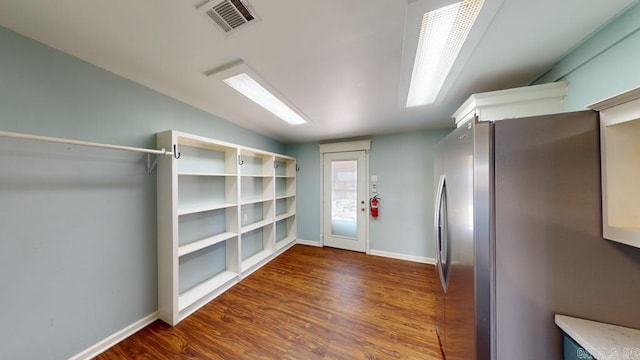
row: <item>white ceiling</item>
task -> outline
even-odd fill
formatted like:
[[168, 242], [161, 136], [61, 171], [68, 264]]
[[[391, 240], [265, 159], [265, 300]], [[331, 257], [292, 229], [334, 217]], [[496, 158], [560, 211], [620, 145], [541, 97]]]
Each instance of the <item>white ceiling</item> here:
[[[400, 94], [406, 93], [406, 81], [401, 81], [414, 45], [404, 44], [407, 10], [416, 4], [437, 7], [453, 0], [247, 0], [262, 20], [227, 36], [194, 6], [202, 0], [0, 0], [0, 25], [22, 34], [215, 115], [286, 142], [304, 142], [452, 126], [451, 115], [470, 94], [525, 85], [543, 73], [563, 55], [635, 1], [625, 0], [484, 0], [491, 6], [502, 4], [494, 18], [483, 17], [489, 26], [482, 34], [476, 33], [477, 46], [464, 49], [468, 56], [467, 62], [456, 64], [449, 91], [441, 104], [411, 109], [399, 107], [404, 100]], [[300, 126], [287, 125], [240, 95], [220, 81], [202, 74], [240, 58], [312, 121]], [[415, 32], [412, 25], [407, 31], [407, 39]]]

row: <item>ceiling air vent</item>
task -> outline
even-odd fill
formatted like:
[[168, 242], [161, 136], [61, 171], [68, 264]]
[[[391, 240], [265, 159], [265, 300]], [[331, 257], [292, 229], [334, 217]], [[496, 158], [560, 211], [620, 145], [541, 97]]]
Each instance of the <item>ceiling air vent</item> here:
[[221, 2], [218, 0], [215, 0], [206, 2], [200, 9], [207, 15], [226, 33], [228, 33], [251, 22], [259, 19], [255, 14], [253, 10], [246, 2], [239, 0], [225, 0]]

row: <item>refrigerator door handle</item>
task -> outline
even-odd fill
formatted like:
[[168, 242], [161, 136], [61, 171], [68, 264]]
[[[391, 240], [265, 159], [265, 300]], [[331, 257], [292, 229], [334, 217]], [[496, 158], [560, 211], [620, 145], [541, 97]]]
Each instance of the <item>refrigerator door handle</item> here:
[[436, 255], [437, 265], [439, 269], [441, 261], [441, 256], [440, 258], [442, 242], [441, 239], [440, 220], [441, 200], [444, 181], [444, 175], [441, 175], [439, 181], [436, 193], [435, 205], [434, 214], [434, 236], [436, 247]]
[[440, 178], [437, 190], [435, 206], [434, 227], [434, 234], [436, 245], [436, 264], [441, 284], [445, 294], [447, 290], [447, 285], [445, 279], [445, 269], [442, 267], [447, 256], [442, 253], [447, 251], [446, 246], [446, 239], [442, 239], [446, 236], [446, 214], [444, 220], [442, 216], [443, 210], [446, 211], [446, 206], [445, 202], [446, 196], [445, 192], [446, 190], [446, 177], [443, 173]]

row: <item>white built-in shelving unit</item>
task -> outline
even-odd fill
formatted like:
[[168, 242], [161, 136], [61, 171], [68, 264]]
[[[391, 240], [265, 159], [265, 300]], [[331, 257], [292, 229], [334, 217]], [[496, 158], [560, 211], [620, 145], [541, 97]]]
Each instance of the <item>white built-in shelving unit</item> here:
[[174, 325], [294, 244], [296, 239], [296, 165], [295, 158], [172, 130], [156, 134], [158, 146], [179, 152], [179, 158], [167, 157], [160, 159], [158, 166], [158, 266], [159, 318], [169, 324]]

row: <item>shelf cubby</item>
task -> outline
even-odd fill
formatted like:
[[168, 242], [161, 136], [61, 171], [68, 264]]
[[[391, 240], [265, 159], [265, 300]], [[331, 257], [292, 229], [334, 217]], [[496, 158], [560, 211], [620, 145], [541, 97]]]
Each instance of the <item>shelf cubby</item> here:
[[275, 177], [292, 178], [296, 176], [296, 163], [295, 159], [291, 158], [287, 158], [281, 157], [276, 156], [274, 160], [275, 165]]
[[280, 219], [285, 218], [291, 215], [296, 213], [296, 209], [295, 204], [296, 206], [295, 196], [290, 196], [292, 197], [280, 198], [275, 200], [275, 219], [276, 221]]
[[241, 218], [240, 225], [241, 223], [241, 232], [246, 232], [269, 223], [273, 222], [274, 214], [273, 205], [273, 201], [266, 201], [262, 202], [258, 202], [242, 205], [240, 210]]
[[190, 175], [178, 175], [178, 214], [180, 215], [223, 208], [234, 206], [237, 202], [237, 176], [212, 176]]
[[273, 182], [273, 177], [251, 176], [241, 176], [240, 183], [241, 199], [240, 203], [245, 204], [260, 201], [270, 200], [274, 198]]
[[274, 172], [273, 155], [266, 153], [257, 152], [252, 150], [240, 149], [240, 156], [240, 174], [244, 176], [251, 176], [274, 177]]
[[178, 162], [178, 173], [198, 174], [236, 175], [237, 171], [236, 161], [237, 149], [232, 147], [207, 143], [198, 140], [185, 137], [178, 137], [178, 149], [180, 153], [180, 162]]
[[237, 224], [237, 207], [233, 206], [225, 209], [220, 209], [184, 215], [178, 217], [178, 256], [182, 256], [192, 252], [228, 239], [236, 235], [238, 231]]
[[260, 263], [272, 254], [274, 253], [273, 246], [274, 226], [272, 222], [261, 227], [245, 233], [241, 234], [241, 271], [244, 272], [249, 271], [256, 265]]
[[296, 240], [296, 220], [295, 213], [289, 216], [276, 221], [275, 226], [275, 239], [276, 249], [278, 250], [286, 246], [292, 242]]
[[296, 185], [295, 178], [282, 177], [280, 178], [275, 178], [275, 198], [282, 198], [286, 197], [295, 196], [296, 192]]
[[179, 311], [182, 311], [191, 306], [209, 294], [215, 291], [231, 281], [237, 281], [239, 273], [225, 270], [199, 284], [179, 295], [178, 306]]
[[275, 177], [287, 177], [287, 161], [281, 158], [275, 158], [274, 163], [274, 172]]
[[227, 282], [230, 276], [238, 274], [237, 267], [229, 266], [228, 260], [232, 260], [237, 252], [237, 247], [233, 245], [233, 241], [224, 241], [189, 254], [179, 258], [178, 271], [179, 310], [180, 312], [200, 298], [215, 289], [214, 285], [218, 285]]

